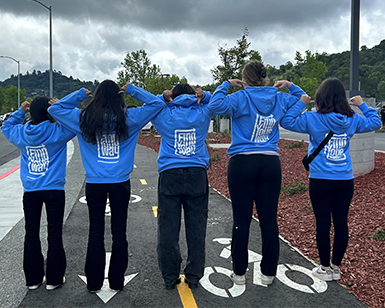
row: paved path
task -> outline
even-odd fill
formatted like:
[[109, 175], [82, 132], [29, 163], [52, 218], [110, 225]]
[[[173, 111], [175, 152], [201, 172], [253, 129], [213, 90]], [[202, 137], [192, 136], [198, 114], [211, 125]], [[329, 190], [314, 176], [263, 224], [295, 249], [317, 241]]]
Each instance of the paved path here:
[[[8, 232], [0, 242], [0, 258], [2, 262], [0, 269], [0, 307], [165, 307], [337, 307], [365, 307], [362, 303], [336, 282], [326, 283], [312, 277], [310, 271], [314, 265], [282, 240], [277, 278], [270, 287], [262, 286], [260, 282], [259, 263], [261, 258], [260, 231], [258, 221], [253, 221], [251, 226], [249, 250], [249, 269], [246, 275], [247, 286], [236, 286], [230, 281], [231, 263], [230, 251], [232, 218], [230, 202], [212, 189], [210, 192], [209, 216], [206, 243], [206, 271], [198, 289], [190, 290], [183, 282], [174, 290], [165, 290], [157, 264], [156, 253], [157, 199], [156, 195], [157, 181], [156, 161], [157, 153], [142, 146], [137, 147], [135, 163], [136, 167], [132, 175], [132, 197], [129, 209], [128, 227], [127, 232], [131, 256], [126, 274], [126, 286], [122, 292], [112, 293], [106, 286], [98, 295], [88, 293], [84, 279], [84, 265], [88, 231], [88, 214], [84, 198], [84, 179], [79, 150], [75, 138], [73, 154], [67, 168], [66, 205], [66, 218], [63, 237], [67, 256], [66, 284], [60, 289], [48, 293], [43, 286], [35, 291], [28, 291], [24, 284], [24, 278], [22, 268], [22, 256], [24, 228], [23, 218]], [[106, 215], [106, 232], [105, 241], [108, 261], [111, 246], [109, 213], [107, 208]], [[181, 247], [183, 259], [186, 259], [186, 245], [183, 227], [181, 233]], [[46, 249], [46, 240], [45, 221], [41, 233], [43, 249]], [[20, 199], [10, 197], [9, 201], [17, 202], [21, 208]]]

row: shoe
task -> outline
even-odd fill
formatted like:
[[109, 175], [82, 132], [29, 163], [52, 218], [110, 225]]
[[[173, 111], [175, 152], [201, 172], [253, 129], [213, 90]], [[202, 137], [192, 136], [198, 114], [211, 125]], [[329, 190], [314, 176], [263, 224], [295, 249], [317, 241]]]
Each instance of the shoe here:
[[189, 280], [186, 278], [184, 278], [184, 282], [187, 283], [190, 289], [194, 289], [198, 288], [198, 282], [193, 282]]
[[165, 288], [168, 290], [170, 290], [175, 289], [175, 288], [177, 284], [181, 283], [181, 277], [177, 277], [179, 278], [173, 283], [169, 284], [165, 284]]
[[65, 282], [65, 277], [63, 277], [63, 281], [62, 283], [57, 285], [53, 285], [47, 284], [46, 286], [46, 290], [50, 291], [53, 290], [54, 290], [62, 286]]
[[245, 285], [246, 279], [245, 280], [245, 275], [237, 275], [233, 272], [234, 273], [231, 273], [230, 277], [233, 282], [238, 285]]
[[41, 286], [46, 280], [45, 276], [44, 276], [41, 283], [34, 285], [28, 286], [28, 289], [31, 290], [35, 290]]
[[325, 270], [321, 268], [323, 267], [320, 264], [320, 266], [313, 268], [312, 272], [313, 276], [314, 276], [320, 279], [320, 280], [327, 281], [332, 281], [333, 279], [333, 271], [329, 268]]
[[332, 279], [335, 280], [340, 280], [341, 277], [340, 272], [340, 268], [338, 267], [336, 268], [331, 268], [332, 272]]
[[276, 276], [270, 276], [262, 274], [261, 275], [261, 280], [262, 284], [267, 285], [268, 285], [272, 284], [275, 277]]
[[101, 290], [102, 289], [92, 290], [88, 289], [89, 293], [95, 294], [100, 292]]

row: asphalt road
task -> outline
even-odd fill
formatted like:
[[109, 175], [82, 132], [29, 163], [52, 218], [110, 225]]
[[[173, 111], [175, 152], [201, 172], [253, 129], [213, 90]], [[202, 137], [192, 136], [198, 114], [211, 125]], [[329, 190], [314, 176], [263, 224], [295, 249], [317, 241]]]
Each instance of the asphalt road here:
[[[2, 260], [0, 270], [0, 307], [165, 307], [337, 307], [365, 307], [362, 303], [336, 282], [326, 283], [312, 277], [310, 270], [315, 266], [282, 239], [277, 277], [272, 285], [268, 287], [261, 285], [259, 267], [261, 248], [259, 223], [253, 220], [251, 227], [249, 249], [249, 269], [246, 275], [246, 286], [235, 286], [230, 279], [231, 267], [230, 251], [232, 218], [230, 201], [212, 190], [210, 192], [209, 215], [206, 243], [206, 270], [198, 289], [190, 290], [183, 282], [174, 290], [165, 290], [157, 264], [156, 252], [157, 200], [156, 192], [157, 188], [156, 152], [141, 146], [137, 146], [134, 171], [131, 178], [132, 192], [127, 231], [131, 256], [126, 274], [126, 284], [124, 290], [118, 293], [112, 293], [106, 285], [99, 294], [91, 294], [87, 291], [84, 279], [84, 266], [88, 232], [88, 214], [84, 198], [84, 175], [77, 143], [75, 138], [73, 154], [67, 168], [66, 203], [66, 216], [63, 237], [67, 258], [66, 282], [63, 287], [54, 291], [47, 292], [43, 286], [35, 291], [28, 291], [24, 284], [22, 265], [22, 256], [24, 228], [24, 222], [22, 218], [0, 242], [0, 260]], [[111, 245], [109, 209], [106, 209], [106, 232], [105, 241], [108, 260]], [[179, 238], [184, 263], [186, 258], [186, 245], [183, 226]], [[46, 251], [46, 222], [43, 221], [41, 231], [42, 247]], [[8, 202], [21, 202], [10, 196]], [[7, 181], [7, 176], [0, 181]]]

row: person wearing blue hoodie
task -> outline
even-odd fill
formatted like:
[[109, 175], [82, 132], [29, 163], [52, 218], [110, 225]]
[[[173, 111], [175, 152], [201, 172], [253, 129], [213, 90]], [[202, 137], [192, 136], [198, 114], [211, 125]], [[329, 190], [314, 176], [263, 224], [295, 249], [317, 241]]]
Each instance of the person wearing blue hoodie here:
[[[81, 89], [70, 94], [52, 105], [47, 111], [60, 123], [76, 134], [78, 138], [82, 160], [85, 169], [86, 183], [86, 196], [89, 213], [89, 235], [85, 268], [87, 279], [87, 288], [92, 293], [98, 292], [103, 287], [105, 262], [104, 233], [104, 221], [107, 196], [110, 202], [111, 214], [112, 252], [108, 276], [109, 285], [112, 290], [119, 291], [124, 288], [124, 274], [128, 264], [128, 245], [126, 237], [127, 215], [130, 196], [130, 174], [133, 170], [136, 143], [141, 129], [159, 112], [164, 108], [164, 102], [155, 96], [131, 84], [124, 85], [121, 90], [116, 83], [110, 80], [105, 80], [99, 85], [91, 102], [83, 109], [76, 108], [82, 101], [92, 95], [88, 89]], [[135, 99], [144, 103], [142, 107], [132, 108], [125, 108], [123, 95], [125, 92]]]
[[[215, 109], [217, 113], [231, 115], [231, 144], [228, 150], [230, 157], [227, 174], [229, 191], [232, 203], [233, 213], [233, 227], [231, 248], [233, 264], [233, 271], [231, 278], [235, 284], [246, 284], [245, 274], [248, 266], [248, 245], [249, 233], [254, 201], [257, 210], [262, 236], [262, 244], [261, 279], [263, 284], [271, 284], [276, 274], [277, 265], [279, 256], [279, 245], [277, 215], [278, 202], [281, 186], [281, 165], [277, 151], [278, 147], [279, 133], [278, 125], [287, 110], [297, 102], [305, 92], [297, 86], [286, 80], [277, 81], [272, 88], [267, 85], [266, 67], [259, 61], [252, 61], [246, 64], [242, 72], [243, 80], [233, 79], [223, 82], [215, 91], [209, 103], [209, 108]], [[229, 95], [227, 93], [230, 86], [238, 87], [246, 84], [245, 89]], [[283, 87], [287, 87], [291, 93], [277, 92]]]
[[[1, 129], [6, 138], [21, 151], [20, 164], [20, 176], [23, 187], [23, 206], [25, 222], [25, 234], [23, 258], [23, 264], [26, 280], [26, 284], [30, 290], [36, 290], [47, 279], [46, 290], [53, 290], [61, 286], [65, 281], [66, 258], [62, 240], [62, 230], [65, 202], [65, 194], [67, 142], [73, 138], [75, 134], [58, 123], [46, 112], [52, 102], [49, 97], [39, 96], [34, 99], [31, 104], [26, 101], [22, 103], [20, 109], [10, 115], [9, 119], [5, 121]], [[39, 235], [42, 206], [44, 202], [46, 207], [48, 227], [48, 246], [46, 270], [44, 274], [44, 258], [42, 254]], [[30, 113], [31, 119], [23, 125], [28, 109]]]
[[[355, 133], [361, 133], [373, 131], [381, 127], [381, 122], [376, 110], [366, 105], [360, 96], [355, 96], [350, 99], [350, 104], [358, 107], [364, 116], [357, 115], [349, 105], [343, 84], [336, 78], [328, 78], [322, 82], [316, 93], [315, 100], [317, 111], [301, 113], [305, 106], [305, 102], [299, 102], [288, 111], [281, 122], [281, 127], [297, 132], [310, 134], [308, 152], [312, 153], [331, 130], [334, 134], [331, 139], [309, 165], [309, 193], [316, 221], [316, 239], [321, 265], [314, 268], [312, 272], [314, 276], [325, 281], [340, 280], [340, 265], [348, 244], [348, 213], [354, 190], [352, 159], [349, 152], [351, 139]], [[334, 240], [331, 260], [330, 256], [330, 236], [331, 218], [333, 218], [334, 232]]]
[[183, 206], [188, 253], [186, 265], [184, 269], [185, 281], [191, 289], [198, 287], [199, 280], [203, 277], [205, 261], [205, 242], [208, 211], [208, 199], [209, 193], [207, 173], [206, 171], [209, 165], [209, 155], [205, 141], [213, 111], [209, 110], [207, 104], [211, 96], [210, 92], [203, 92], [200, 88], [196, 90], [187, 84], [179, 84], [170, 91], [165, 91], [162, 97], [168, 102], [165, 108], [157, 116], [152, 119], [152, 123], [162, 138], [157, 163], [159, 175], [158, 186], [158, 238], [157, 242], [158, 264], [167, 289], [174, 289], [181, 281], [180, 275], [181, 259], [179, 244], [179, 235], [181, 224], [181, 210]]

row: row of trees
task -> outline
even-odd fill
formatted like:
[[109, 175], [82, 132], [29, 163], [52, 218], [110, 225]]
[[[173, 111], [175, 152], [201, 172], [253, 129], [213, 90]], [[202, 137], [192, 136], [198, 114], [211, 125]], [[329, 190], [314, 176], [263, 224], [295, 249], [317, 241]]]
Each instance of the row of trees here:
[[[280, 79], [287, 79], [298, 85], [313, 97], [319, 84], [327, 77], [336, 77], [342, 81], [348, 91], [350, 74], [350, 52], [346, 51], [339, 54], [313, 53], [308, 49], [303, 55], [298, 50], [295, 55], [295, 62], [288, 62], [277, 67], [266, 64], [268, 70], [267, 74], [270, 80], [269, 85]], [[121, 86], [128, 82], [145, 89], [154, 94], [162, 93], [166, 89], [170, 89], [180, 83], [188, 83], [187, 78], [162, 73], [159, 65], [152, 63], [144, 49], [127, 53], [122, 63], [123, 70], [119, 71], [116, 82]], [[250, 60], [262, 60], [260, 53], [256, 50], [250, 49], [250, 43], [248, 39], [248, 29], [245, 28], [241, 37], [237, 40], [235, 45], [231, 47], [223, 45], [218, 48], [218, 55], [222, 63], [210, 70], [214, 81], [214, 83], [205, 85], [195, 85], [212, 92], [224, 80], [232, 78], [241, 78], [241, 73], [244, 66]], [[369, 49], [365, 46], [361, 47], [359, 68], [361, 89], [365, 91], [367, 97], [374, 97], [378, 99], [385, 99], [385, 39], [380, 44]], [[32, 97], [36, 95], [47, 95], [48, 83], [48, 72], [34, 71], [21, 76], [21, 80], [23, 87], [22, 96]], [[96, 79], [94, 82], [85, 82], [62, 75], [61, 72], [54, 72], [54, 97], [62, 97], [75, 90], [85, 86], [93, 92], [99, 83]], [[17, 76], [13, 76], [0, 84], [0, 109], [3, 113], [11, 108], [17, 108], [17, 99], [12, 103], [17, 82]], [[125, 101], [129, 105], [137, 105], [138, 102], [127, 96]], [[236, 91], [236, 88], [229, 91]]]

